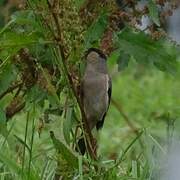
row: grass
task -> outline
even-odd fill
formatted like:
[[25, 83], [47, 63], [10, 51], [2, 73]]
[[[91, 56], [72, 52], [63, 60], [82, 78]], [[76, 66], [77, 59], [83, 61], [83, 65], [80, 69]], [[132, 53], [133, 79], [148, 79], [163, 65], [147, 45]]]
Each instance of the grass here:
[[[61, 172], [70, 171], [69, 179], [103, 179], [137, 180], [154, 179], [159, 180], [164, 167], [161, 160], [166, 158], [170, 145], [170, 141], [174, 138], [178, 138], [180, 107], [180, 100], [179, 96], [180, 88], [180, 83], [178, 75], [174, 77], [163, 73], [155, 69], [149, 70], [149, 68], [139, 67], [135, 63], [131, 63], [129, 68], [122, 72], [117, 74], [113, 74], [113, 91], [112, 96], [122, 108], [123, 112], [131, 123], [139, 129], [136, 133], [127, 123], [127, 121], [117, 109], [111, 104], [104, 126], [99, 136], [99, 147], [98, 151], [100, 159], [97, 165], [99, 166], [97, 173], [91, 165], [88, 170], [82, 166], [82, 157], [79, 157], [79, 166], [77, 171], [67, 169], [62, 167]], [[40, 136], [38, 134], [42, 109], [35, 104], [33, 109], [29, 109], [29, 113], [23, 112], [13, 118], [8, 125], [9, 135], [5, 138], [0, 136], [0, 179], [4, 180], [17, 179], [38, 179], [49, 180], [53, 179], [56, 171], [58, 157], [56, 155], [55, 150], [49, 135], [49, 131], [52, 130], [55, 132], [58, 139], [63, 139], [62, 124], [62, 119], [57, 116], [52, 115], [50, 123], [44, 124]]]
[[[2, 44], [0, 54], [1, 68], [0, 107], [0, 180], [54, 180], [61, 179], [60, 175], [65, 177], [62, 179], [94, 180], [169, 180], [177, 174], [173, 167], [179, 167], [178, 156], [179, 148], [178, 143], [180, 126], [179, 122], [180, 112], [180, 71], [174, 76], [159, 71], [147, 63], [145, 56], [150, 62], [154, 61], [159, 68], [174, 73], [176, 64], [173, 60], [176, 54], [176, 49], [166, 48], [159, 42], [148, 40], [144, 35], [123, 31], [118, 40], [119, 48], [110, 58], [109, 67], [111, 71], [113, 83], [112, 101], [102, 130], [96, 134], [98, 142], [98, 160], [94, 161], [87, 156], [83, 157], [73, 151], [77, 136], [75, 131], [80, 116], [80, 112], [71, 89], [73, 80], [76, 89], [76, 71], [73, 66], [78, 67], [84, 47], [95, 46], [100, 43], [101, 37], [106, 28], [106, 14], [100, 12], [101, 16], [89, 28], [79, 22], [79, 15], [75, 12], [74, 1], [63, 2], [57, 11], [66, 9], [65, 16], [60, 16], [51, 5], [48, 1], [27, 1], [27, 11], [21, 10], [14, 13], [9, 10], [9, 17], [12, 12], [13, 21], [6, 22], [0, 33]], [[23, 110], [10, 119], [6, 126], [5, 108], [9, 105], [11, 111], [17, 105], [17, 101], [22, 101], [25, 106]], [[119, 73], [115, 69], [114, 65], [120, 51], [122, 68], [126, 65], [127, 56], [131, 55], [129, 67]], [[24, 86], [20, 86], [11, 93], [1, 96], [12, 82], [22, 80]], [[18, 48], [29, 48], [28, 58], [20, 53]], [[49, 18], [50, 12], [55, 20], [51, 23]], [[133, 57], [138, 59], [141, 65], [135, 64]], [[129, 36], [127, 44], [121, 43], [124, 35], [124, 41]], [[83, 2], [79, 1], [76, 5], [80, 8]], [[61, 20], [65, 24], [59, 28]], [[84, 45], [81, 38], [85, 35]], [[149, 46], [157, 46], [154, 50]], [[15, 53], [20, 58], [14, 58]], [[79, 37], [76, 43], [75, 36]], [[69, 47], [73, 52], [68, 52]], [[144, 50], [144, 46], [150, 47]], [[125, 50], [121, 51], [124, 45]], [[163, 54], [167, 49], [168, 53]], [[71, 76], [67, 71], [68, 67]], [[158, 52], [159, 56], [155, 57]], [[52, 68], [54, 72], [51, 74]]]

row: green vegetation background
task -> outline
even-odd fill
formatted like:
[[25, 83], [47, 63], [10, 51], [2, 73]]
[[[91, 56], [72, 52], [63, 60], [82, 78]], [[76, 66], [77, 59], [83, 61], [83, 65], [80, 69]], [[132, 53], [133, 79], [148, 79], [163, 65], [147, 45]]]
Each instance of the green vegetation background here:
[[[64, 103], [66, 96], [69, 98], [68, 84], [64, 77], [59, 80], [59, 76], [55, 79], [51, 78], [44, 68], [44, 64], [54, 65], [63, 69], [59, 62], [53, 59], [62, 59], [55, 53], [57, 57], [50, 51], [58, 52], [53, 45], [52, 38], [50, 42], [46, 38], [47, 33], [43, 26], [38, 25], [39, 19], [33, 15], [32, 11], [24, 11], [15, 13], [11, 16], [10, 23], [1, 26], [0, 33], [0, 95], [5, 91], [21, 72], [18, 68], [11, 64], [11, 59], [21, 48], [28, 47], [30, 51], [38, 60], [38, 65], [47, 79], [50, 77], [49, 89], [50, 93], [45, 92], [36, 85], [34, 85], [30, 88], [26, 91], [26, 95], [23, 97], [26, 103], [24, 110], [15, 115], [7, 124], [6, 121], [5, 107], [12, 101], [15, 93], [11, 93], [1, 99], [0, 100], [0, 180], [22, 179], [23, 180], [52, 180], [55, 175], [59, 174], [65, 177], [65, 179], [89, 179], [126, 180], [134, 179], [138, 180], [153, 179], [159, 180], [166, 168], [162, 161], [167, 155], [174, 140], [179, 140], [180, 134], [180, 64], [179, 59], [174, 57], [179, 53], [177, 47], [166, 41], [152, 41], [149, 37], [142, 33], [135, 32], [128, 29], [118, 33], [116, 37], [118, 41], [118, 49], [113, 56], [109, 56], [108, 63], [109, 71], [111, 75], [113, 88], [112, 93], [113, 103], [112, 101], [107, 115], [104, 126], [97, 136], [98, 140], [98, 154], [99, 158], [98, 162], [94, 162], [89, 158], [84, 158], [72, 151], [74, 140], [72, 136], [71, 131], [77, 124], [74, 119], [74, 108], [78, 118], [81, 114], [77, 110], [77, 104], [73, 104], [73, 108], [68, 106], [67, 114], [62, 116], [60, 115], [50, 114], [48, 118], [48, 122], [44, 123], [44, 112], [53, 104], [57, 104], [57, 97], [61, 99]], [[80, 47], [81, 53], [77, 54], [78, 50], [69, 55], [73, 60], [69, 64], [77, 65], [76, 63], [82, 55], [83, 50], [93, 46], [99, 46], [99, 39], [102, 35], [107, 24], [107, 14], [103, 11], [92, 26], [88, 27], [85, 38], [85, 43]], [[57, 85], [62, 85], [64, 89], [62, 94], [53, 94], [53, 87], [51, 83], [55, 81]], [[129, 64], [120, 64], [117, 58], [117, 54], [121, 56], [122, 63], [126, 62], [127, 58], [122, 58], [127, 54]], [[158, 24], [157, 17], [151, 14], [152, 21]], [[54, 132], [57, 139], [50, 137], [49, 131]], [[173, 47], [167, 49], [166, 44]], [[46, 51], [45, 44], [50, 48]], [[57, 151], [62, 151], [58, 156]], [[98, 166], [98, 171], [94, 168]], [[65, 152], [62, 150], [65, 146]]]

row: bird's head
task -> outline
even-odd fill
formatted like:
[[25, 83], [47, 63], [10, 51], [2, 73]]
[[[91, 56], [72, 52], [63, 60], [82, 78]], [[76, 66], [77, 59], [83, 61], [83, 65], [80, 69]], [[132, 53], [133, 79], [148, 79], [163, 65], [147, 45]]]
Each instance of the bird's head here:
[[92, 64], [96, 63], [99, 63], [101, 61], [106, 61], [106, 57], [101, 50], [100, 50], [96, 48], [91, 48], [87, 50], [85, 54], [85, 58], [88, 63], [94, 63]]

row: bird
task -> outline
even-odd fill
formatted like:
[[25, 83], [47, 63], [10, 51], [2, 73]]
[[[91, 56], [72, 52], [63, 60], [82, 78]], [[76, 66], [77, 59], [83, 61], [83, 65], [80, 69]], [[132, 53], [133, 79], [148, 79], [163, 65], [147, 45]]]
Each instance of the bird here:
[[[91, 131], [96, 127], [97, 130], [100, 130], [103, 126], [107, 111], [108, 111], [111, 97], [112, 87], [111, 79], [108, 73], [107, 66], [107, 60], [106, 55], [99, 49], [95, 48], [91, 48], [86, 51], [85, 58], [85, 68], [83, 78], [82, 78], [80, 87], [81, 91], [80, 96], [84, 111], [90, 131]], [[78, 142], [78, 146], [81, 154], [83, 155], [85, 154], [86, 148], [85, 143], [83, 138], [81, 138]]]

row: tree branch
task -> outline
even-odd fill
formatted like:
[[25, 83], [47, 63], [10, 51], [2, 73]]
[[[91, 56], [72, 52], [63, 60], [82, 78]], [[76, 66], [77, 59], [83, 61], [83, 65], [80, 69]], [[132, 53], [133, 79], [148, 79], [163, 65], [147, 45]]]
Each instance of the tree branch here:
[[[63, 45], [62, 33], [58, 17], [58, 14], [56, 13], [55, 12], [49, 1], [47, 0], [48, 6], [54, 20], [54, 22], [56, 26], [58, 33], [59, 37], [59, 41], [58, 46], [60, 52], [63, 65], [63, 67], [64, 69], [69, 82], [69, 84], [76, 99], [80, 109], [82, 117], [83, 127], [85, 134], [85, 140], [87, 144], [87, 148], [90, 155], [92, 159], [96, 160], [97, 158], [95, 153], [94, 152], [92, 147], [93, 143], [93, 137], [90, 130], [87, 120], [84, 110], [83, 105], [82, 105], [80, 97], [79, 97], [77, 92], [72, 78], [68, 70], [66, 62], [67, 58], [65, 54], [65, 47]], [[55, 33], [54, 36], [55, 38]]]
[[[120, 104], [118, 103], [112, 98], [111, 101], [112, 105], [118, 110], [128, 125], [137, 136], [139, 136], [139, 132], [137, 127], [133, 124], [129, 118], [123, 110]], [[143, 147], [145, 146], [143, 144], [140, 138], [139, 140], [140, 146]]]
[[133, 130], [133, 132], [137, 133], [138, 131], [137, 127], [135, 127], [135, 125], [130, 121], [128, 117], [123, 110], [120, 104], [118, 103], [112, 98], [111, 101], [112, 105], [118, 110], [127, 123], [129, 127]]

